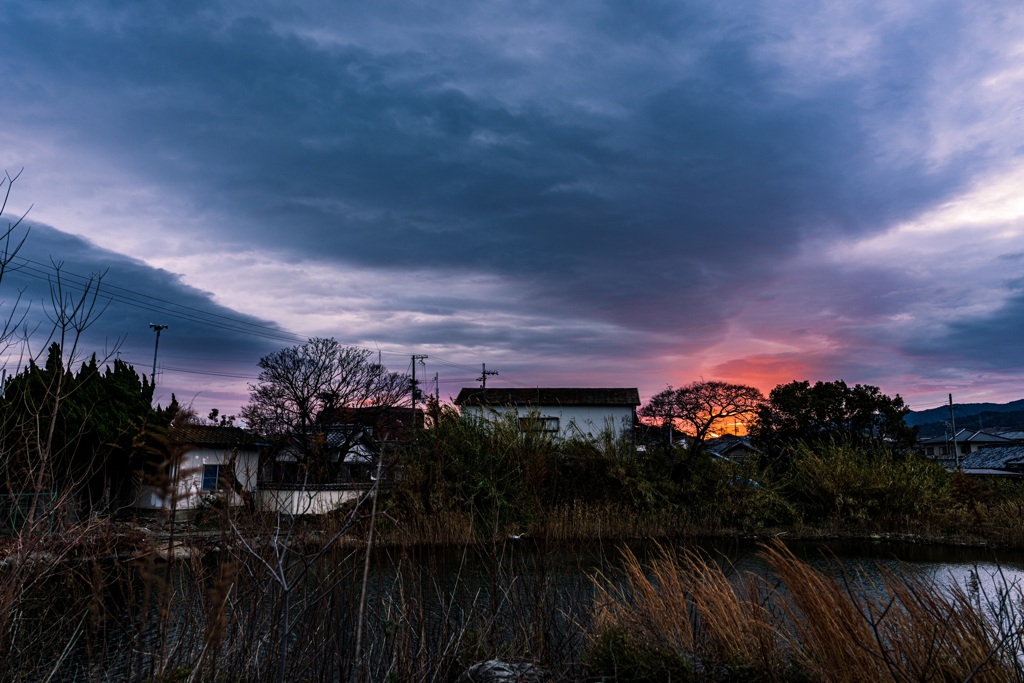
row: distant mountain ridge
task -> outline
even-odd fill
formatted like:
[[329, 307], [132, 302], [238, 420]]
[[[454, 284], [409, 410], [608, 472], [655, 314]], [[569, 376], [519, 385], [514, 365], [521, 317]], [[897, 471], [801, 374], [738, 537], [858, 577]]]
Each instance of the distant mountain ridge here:
[[[957, 429], [986, 430], [990, 431], [1007, 430], [1024, 431], [1024, 398], [1003, 404], [995, 403], [953, 403], [953, 409]], [[905, 417], [905, 421], [908, 426], [918, 426], [922, 437], [935, 436], [943, 433], [950, 418], [949, 405], [918, 411], [911, 411]]]
[[[1003, 404], [993, 403], [953, 403], [955, 417], [968, 417], [987, 412], [995, 413], [1024, 412], [1024, 398]], [[905, 418], [907, 425], [914, 426], [939, 421], [949, 420], [949, 405], [944, 405], [939, 407], [918, 411], [910, 411]]]

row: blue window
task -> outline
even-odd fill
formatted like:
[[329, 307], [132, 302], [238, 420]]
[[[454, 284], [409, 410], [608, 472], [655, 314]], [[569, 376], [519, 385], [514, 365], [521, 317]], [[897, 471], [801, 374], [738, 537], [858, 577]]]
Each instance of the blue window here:
[[221, 464], [206, 464], [203, 471], [202, 488], [203, 491], [215, 491], [222, 488], [220, 477]]

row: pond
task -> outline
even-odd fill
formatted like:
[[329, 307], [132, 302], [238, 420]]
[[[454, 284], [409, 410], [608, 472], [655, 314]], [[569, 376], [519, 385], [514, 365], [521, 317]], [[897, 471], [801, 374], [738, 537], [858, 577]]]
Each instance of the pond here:
[[[168, 565], [150, 560], [82, 563], [34, 580], [20, 590], [7, 634], [5, 678], [95, 681], [141, 680], [162, 672], [188, 679], [277, 680], [334, 680], [346, 676], [371, 680], [453, 680], [469, 663], [493, 657], [538, 661], [569, 678], [582, 673], [580, 661], [593, 626], [596, 575], [614, 585], [622, 580], [622, 545], [613, 542], [548, 545], [533, 538], [457, 548], [379, 548], [371, 555], [364, 594], [365, 553], [357, 548], [339, 546], [317, 556], [315, 549], [275, 553], [269, 545], [254, 553], [228, 539], [200, 557]], [[958, 585], [981, 602], [989, 601], [1024, 582], [1024, 553], [885, 542], [789, 542], [793, 554], [815, 567], [844, 578], [869, 595], [890, 571], [949, 589]], [[735, 577], [751, 571], [771, 584], [774, 579], [755, 542], [715, 540], [661, 545], [649, 542], [628, 544], [642, 563], [657, 558], [663, 549], [689, 550], [729, 568]]]

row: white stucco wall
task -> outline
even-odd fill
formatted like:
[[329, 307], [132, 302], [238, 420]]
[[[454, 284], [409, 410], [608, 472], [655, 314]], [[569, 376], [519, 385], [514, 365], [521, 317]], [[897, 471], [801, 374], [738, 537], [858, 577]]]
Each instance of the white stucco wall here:
[[[200, 447], [189, 451], [184, 455], [177, 472], [176, 505], [177, 510], [190, 510], [199, 504], [204, 494], [209, 495], [215, 492], [202, 490], [204, 465], [226, 465], [230, 459], [231, 453], [222, 449]], [[235, 461], [235, 476], [246, 490], [255, 492], [257, 483], [258, 455], [255, 451], [239, 451]], [[169, 510], [172, 502], [151, 485], [143, 484], [136, 499], [135, 507], [144, 510]], [[229, 502], [233, 505], [242, 504], [239, 496], [233, 492], [221, 492], [230, 496]]]
[[335, 490], [290, 490], [267, 488], [257, 491], [257, 503], [261, 509], [296, 515], [317, 515], [332, 512], [348, 502], [356, 500], [362, 496], [368, 495], [369, 486], [362, 488], [354, 488]]
[[541, 418], [557, 418], [559, 422], [558, 436], [563, 439], [580, 438], [594, 438], [600, 436], [606, 429], [612, 431], [616, 438], [632, 433], [634, 409], [629, 406], [548, 406], [532, 407], [496, 406], [492, 407], [464, 406], [463, 413], [469, 416], [488, 419], [514, 412], [519, 417], [535, 415]]

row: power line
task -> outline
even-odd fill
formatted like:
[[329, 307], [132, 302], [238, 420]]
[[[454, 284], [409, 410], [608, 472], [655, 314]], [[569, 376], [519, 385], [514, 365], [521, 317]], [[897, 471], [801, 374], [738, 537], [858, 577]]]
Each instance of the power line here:
[[[103, 299], [163, 315], [235, 333], [289, 343], [303, 344], [309, 338], [267, 325], [190, 306], [115, 285], [107, 281], [100, 281], [99, 296]], [[97, 276], [86, 276], [53, 264], [48, 264], [19, 256], [15, 260], [18, 266], [10, 272], [50, 283], [59, 275], [62, 283], [84, 293], [97, 284]], [[254, 380], [258, 377], [185, 368], [173, 368], [174, 372], [230, 377]], [[440, 365], [471, 372], [475, 372], [475, 367], [436, 356], [431, 356], [431, 361]], [[535, 386], [503, 376], [502, 382], [524, 387]], [[235, 359], [200, 358], [198, 360], [239, 363], [248, 362]], [[405, 356], [403, 352], [376, 349], [377, 353], [390, 356]], [[373, 349], [352, 344], [356, 348], [373, 353]], [[473, 381], [469, 379], [450, 380], [444, 379], [440, 382]], [[170, 355], [175, 358], [197, 358], [193, 356]], [[132, 361], [132, 365], [139, 365], [145, 361], [140, 359]], [[164, 371], [171, 371], [171, 367], [165, 367]]]
[[[224, 315], [169, 301], [156, 297], [135, 292], [104, 282], [99, 291], [100, 298], [188, 321], [204, 324], [221, 329], [285, 342], [300, 343], [307, 340], [295, 334], [280, 330], [266, 325]], [[14, 272], [21, 273], [29, 277], [50, 282], [59, 274], [62, 282], [78, 291], [87, 292], [90, 285], [95, 286], [96, 280], [62, 269], [51, 267], [46, 270], [32, 266], [22, 264]], [[25, 259], [25, 264], [46, 265]], [[117, 290], [126, 294], [109, 293], [108, 290]]]
[[174, 372], [192, 374], [212, 376], [239, 379], [251, 380], [255, 381], [259, 379], [258, 376], [246, 375], [231, 373], [227, 373], [169, 366], [163, 366], [161, 369], [162, 372]]

